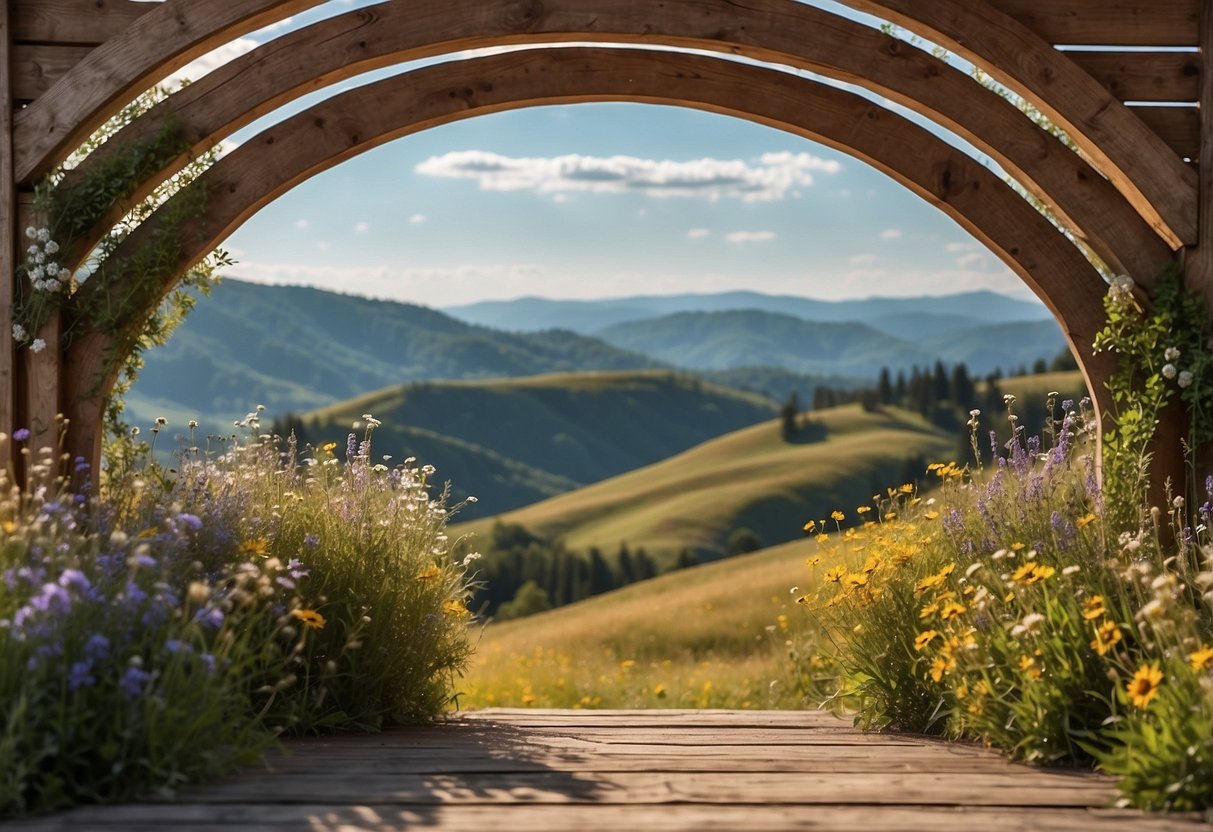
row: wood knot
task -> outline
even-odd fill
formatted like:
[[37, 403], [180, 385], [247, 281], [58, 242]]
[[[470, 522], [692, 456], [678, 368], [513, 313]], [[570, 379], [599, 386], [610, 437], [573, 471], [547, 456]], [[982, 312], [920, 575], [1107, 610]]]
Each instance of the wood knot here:
[[514, 29], [530, 29], [541, 19], [545, 12], [544, 5], [540, 0], [521, 0], [509, 7], [504, 16], [504, 22], [507, 27]]

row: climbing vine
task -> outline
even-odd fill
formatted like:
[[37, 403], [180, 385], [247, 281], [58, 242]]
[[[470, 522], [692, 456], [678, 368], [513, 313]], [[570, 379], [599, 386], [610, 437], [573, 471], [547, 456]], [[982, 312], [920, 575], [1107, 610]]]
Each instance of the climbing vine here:
[[[102, 377], [117, 374], [118, 381], [106, 404], [106, 431], [111, 437], [127, 434], [122, 423], [123, 397], [143, 365], [142, 354], [147, 348], [163, 344], [193, 306], [198, 293], [208, 293], [218, 270], [232, 261], [224, 251], [216, 250], [185, 274], [166, 298], [163, 287], [171, 282], [191, 227], [206, 210], [206, 189], [198, 177], [219, 159], [217, 149], [189, 158], [180, 171], [143, 198], [135, 199], [142, 183], [173, 160], [190, 154], [190, 142], [182, 126], [173, 117], [164, 118], [157, 133], [120, 151], [96, 157], [82, 176], [70, 177], [67, 172], [136, 119], [148, 113], [172, 93], [162, 85], [140, 96], [89, 138], [60, 169], [47, 176], [36, 191], [34, 205], [37, 224], [26, 229], [28, 248], [16, 274], [12, 334], [16, 343], [36, 353], [48, 347], [44, 334], [59, 337], [58, 348], [67, 348], [80, 334], [96, 330], [115, 337], [117, 347], [106, 356]], [[84, 236], [102, 222], [112, 222], [110, 229], [91, 252], [79, 252]], [[157, 225], [134, 245], [123, 245], [155, 212]], [[55, 315], [60, 315], [61, 330], [45, 329]], [[78, 268], [63, 261], [68, 255], [84, 261]], [[144, 315], [147, 308], [157, 309], [149, 318]]]

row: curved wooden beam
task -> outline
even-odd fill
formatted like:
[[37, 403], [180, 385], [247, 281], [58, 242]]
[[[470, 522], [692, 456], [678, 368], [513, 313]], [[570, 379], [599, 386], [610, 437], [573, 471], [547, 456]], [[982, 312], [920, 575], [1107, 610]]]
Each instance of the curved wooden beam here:
[[[873, 165], [944, 211], [992, 250], [1027, 283], [1056, 315], [1096, 397], [1103, 398], [1108, 356], [1092, 354], [1091, 343], [1103, 323], [1104, 282], [1071, 242], [987, 168], [905, 119], [857, 95], [787, 73], [724, 60], [685, 54], [583, 47], [515, 52], [424, 68], [338, 95], [262, 132], [215, 165], [195, 184], [209, 188], [206, 214], [191, 227], [191, 236], [173, 274], [180, 275], [265, 205], [307, 179], [385, 142], [456, 120], [528, 106], [603, 101], [627, 101], [684, 106], [743, 118], [827, 144]], [[67, 411], [79, 431], [75, 452], [89, 452], [99, 440], [85, 430], [115, 378], [102, 376], [106, 349], [127, 350], [140, 325], [176, 281], [176, 277], [160, 287], [85, 284], [73, 299], [75, 309], [94, 303], [132, 303], [140, 310], [122, 341], [92, 331], [72, 342], [67, 358], [70, 390], [93, 390], [92, 396], [72, 396]], [[126, 257], [158, 229], [155, 215], [136, 230], [113, 256]]]
[[129, 101], [181, 67], [215, 47], [302, 10], [321, 4], [324, 0], [170, 0], [150, 9], [120, 34], [93, 50], [32, 104], [14, 115], [15, 176], [18, 182], [28, 184], [45, 174]]
[[[460, 49], [565, 40], [640, 42], [723, 51], [797, 67], [868, 87], [941, 123], [995, 158], [1012, 176], [1046, 204], [1115, 269], [1148, 284], [1171, 255], [1170, 249], [1107, 180], [1077, 155], [1025, 118], [1012, 104], [926, 53], [876, 30], [792, 0], [756, 0], [743, 7], [723, 0], [681, 0], [637, 14], [635, 4], [624, 0], [553, 0], [523, 16], [516, 0], [401, 0], [342, 15], [278, 38], [224, 66], [173, 96], [154, 113], [136, 122], [64, 180], [68, 187], [109, 153], [151, 137], [168, 115], [180, 123], [198, 153], [232, 132], [307, 92], [372, 69]], [[68, 254], [81, 260], [118, 216], [101, 223]], [[185, 162], [180, 158], [152, 179], [139, 197]]]
[[1090, 75], [1031, 30], [983, 0], [842, 0], [845, 4], [890, 21], [943, 46], [986, 70], [993, 78], [1038, 106], [1049, 119], [1064, 129], [1097, 166], [1175, 248], [1197, 243], [1197, 199], [1198, 175], [1162, 139]]

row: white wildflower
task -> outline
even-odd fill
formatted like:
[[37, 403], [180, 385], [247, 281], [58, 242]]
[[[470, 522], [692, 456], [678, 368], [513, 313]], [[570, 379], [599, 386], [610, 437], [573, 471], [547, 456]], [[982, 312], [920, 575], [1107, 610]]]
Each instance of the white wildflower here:
[[26, 237], [32, 240], [37, 239], [38, 235], [37, 229], [30, 225], [25, 231]]
[[1176, 383], [1182, 388], [1186, 388], [1192, 385], [1194, 378], [1193, 374], [1189, 371], [1180, 372]]
[[1182, 509], [1185, 503], [1183, 496], [1177, 496], [1173, 499], [1172, 504], [1175, 509]]
[[1174, 364], [1168, 363], [1162, 367], [1161, 372], [1164, 377], [1168, 379], [1174, 379], [1178, 373], [1177, 367]]
[[50, 232], [48, 228], [41, 228], [37, 230], [37, 238], [39, 242], [46, 243], [50, 241], [51, 237]]
[[1071, 565], [1063, 568], [1062, 573], [1063, 575], [1068, 576], [1075, 574], [1081, 571], [1081, 567], [1077, 565]]
[[27, 337], [27, 333], [22, 324], [14, 323], [12, 327], [12, 336], [15, 341], [24, 341]]
[[32, 352], [39, 353], [45, 349], [46, 343], [44, 339], [38, 338], [31, 343], [30, 348]]
[[1172, 362], [1178, 359], [1181, 355], [1180, 350], [1174, 347], [1168, 347], [1164, 353], [1165, 361]]
[[48, 240], [44, 247], [45, 252], [50, 255], [58, 253], [60, 249], [58, 243], [53, 240]]
[[1009, 406], [1013, 404], [1016, 400], [1016, 395], [1008, 393], [1003, 395], [1003, 399], [1004, 405]]

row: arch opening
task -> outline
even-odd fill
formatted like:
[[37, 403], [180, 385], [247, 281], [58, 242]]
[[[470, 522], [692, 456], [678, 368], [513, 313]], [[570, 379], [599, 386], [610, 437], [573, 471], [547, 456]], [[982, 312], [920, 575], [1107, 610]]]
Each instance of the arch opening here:
[[[212, 199], [169, 281], [139, 298], [144, 315], [151, 313], [180, 273], [266, 204], [309, 177], [390, 140], [451, 121], [528, 106], [595, 101], [624, 101], [681, 106], [747, 119], [820, 142], [873, 165], [949, 215], [1013, 269], [1057, 316], [1093, 392], [1102, 390], [1103, 356], [1093, 356], [1089, 345], [1102, 322], [1103, 280], [1068, 239], [992, 172], [927, 131], [859, 96], [790, 74], [720, 59], [676, 53], [579, 47], [516, 52], [420, 69], [338, 95], [270, 128], [222, 160], [204, 176]], [[109, 349], [125, 350], [130, 344], [93, 330], [71, 343], [65, 369], [76, 391], [93, 390], [95, 395], [70, 397], [66, 409], [77, 431], [73, 451], [94, 458], [99, 454], [100, 403], [115, 379], [104, 377], [103, 357]], [[156, 226], [155, 217], [137, 230], [115, 256], [133, 251]], [[82, 308], [101, 287], [85, 283], [69, 311]], [[125, 292], [131, 287], [108, 287], [108, 291]]]

